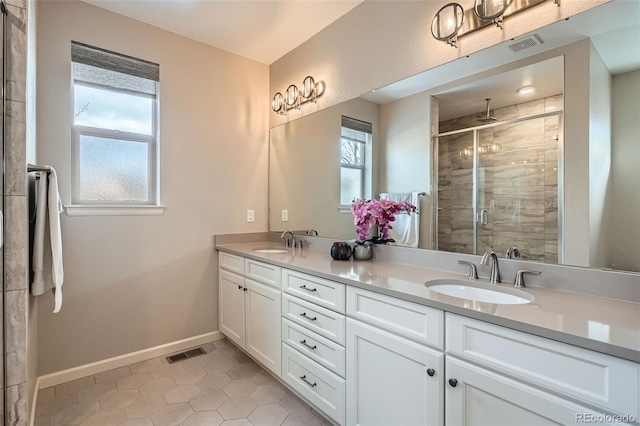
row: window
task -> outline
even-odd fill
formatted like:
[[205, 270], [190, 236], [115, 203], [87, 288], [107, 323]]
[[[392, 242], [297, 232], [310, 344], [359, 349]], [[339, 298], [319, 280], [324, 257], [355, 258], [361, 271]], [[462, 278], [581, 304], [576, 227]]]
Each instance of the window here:
[[341, 206], [349, 206], [355, 198], [364, 198], [368, 196], [370, 192], [367, 180], [369, 174], [367, 165], [370, 163], [372, 135], [372, 124], [358, 120], [343, 116], [342, 122], [340, 148], [341, 156], [341, 179], [340, 202]]
[[71, 49], [73, 74], [73, 133], [74, 137], [73, 180], [73, 205], [111, 206], [118, 205], [134, 206], [157, 205], [159, 201], [157, 159], [158, 149], [157, 130], [159, 65], [72, 41]]

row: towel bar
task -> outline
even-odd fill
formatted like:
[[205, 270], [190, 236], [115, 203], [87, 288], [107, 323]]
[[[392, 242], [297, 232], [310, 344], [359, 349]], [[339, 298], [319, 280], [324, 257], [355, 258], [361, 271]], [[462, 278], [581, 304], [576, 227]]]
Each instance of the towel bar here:
[[40, 166], [32, 164], [28, 164], [27, 167], [27, 171], [30, 172], [42, 171], [45, 172], [50, 173], [52, 170], [51, 166]]

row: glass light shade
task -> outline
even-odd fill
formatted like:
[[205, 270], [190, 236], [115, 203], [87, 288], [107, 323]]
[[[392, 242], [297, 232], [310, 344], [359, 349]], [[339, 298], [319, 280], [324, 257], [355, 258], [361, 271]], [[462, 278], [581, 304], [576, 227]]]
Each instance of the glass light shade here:
[[305, 99], [309, 99], [316, 96], [316, 91], [315, 82], [313, 78], [314, 77], [308, 76], [303, 80], [302, 85], [300, 91], [300, 95]]
[[447, 41], [454, 37], [462, 27], [464, 23], [464, 11], [461, 5], [457, 3], [449, 3], [441, 8], [436, 14], [433, 19], [431, 27], [431, 31], [434, 38], [443, 41]]
[[482, 20], [493, 20], [503, 15], [508, 6], [510, 6], [512, 0], [475, 0], [474, 11], [477, 17]]
[[280, 113], [284, 106], [284, 100], [283, 95], [279, 92], [277, 92], [274, 96], [272, 102], [272, 108], [274, 112]]
[[290, 85], [287, 89], [284, 96], [284, 100], [285, 102], [288, 107], [292, 107], [296, 106], [297, 103], [299, 98], [299, 93], [298, 88], [294, 85]]

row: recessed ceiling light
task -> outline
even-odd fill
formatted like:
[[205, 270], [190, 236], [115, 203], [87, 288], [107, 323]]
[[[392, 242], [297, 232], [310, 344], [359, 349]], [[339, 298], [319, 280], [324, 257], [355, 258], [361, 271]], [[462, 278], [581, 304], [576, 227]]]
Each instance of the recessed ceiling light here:
[[534, 92], [535, 91], [535, 87], [531, 86], [526, 86], [528, 87], [523, 87], [517, 90], [518, 94], [523, 95], [530, 94]]

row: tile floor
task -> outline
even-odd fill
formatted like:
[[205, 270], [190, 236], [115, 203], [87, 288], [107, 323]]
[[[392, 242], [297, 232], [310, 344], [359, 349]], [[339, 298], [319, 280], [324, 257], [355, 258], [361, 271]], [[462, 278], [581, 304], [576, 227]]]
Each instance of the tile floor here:
[[203, 345], [206, 354], [172, 364], [168, 363], [164, 357], [152, 359], [52, 387], [40, 390], [37, 401], [35, 426], [68, 426], [72, 425], [89, 426], [156, 426], [181, 425], [185, 426], [316, 425], [331, 425], [325, 419], [314, 411], [304, 402], [279, 383], [276, 379], [225, 339]]

